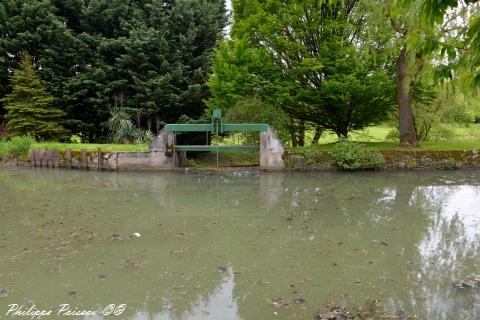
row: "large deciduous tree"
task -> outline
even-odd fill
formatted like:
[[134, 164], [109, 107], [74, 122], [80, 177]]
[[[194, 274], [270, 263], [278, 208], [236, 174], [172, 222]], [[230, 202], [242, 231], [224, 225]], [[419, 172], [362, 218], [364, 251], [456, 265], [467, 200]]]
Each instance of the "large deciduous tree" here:
[[349, 131], [381, 122], [395, 103], [392, 99], [393, 89], [392, 65], [388, 57], [393, 42], [380, 31], [374, 34], [365, 24], [370, 18], [368, 10], [357, 0], [344, 0], [333, 3], [309, 0], [280, 2], [276, 1], [240, 0], [234, 2], [234, 22], [231, 40], [221, 46], [217, 53], [210, 82], [213, 97], [210, 103], [226, 108], [243, 96], [255, 94], [271, 104], [282, 107], [291, 117], [300, 121], [313, 123], [317, 128], [334, 131], [339, 136], [347, 136]]
[[[456, 0], [450, 1], [417, 1], [413, 0], [395, 1], [375, 1], [379, 7], [386, 6], [390, 23], [401, 44], [401, 48], [397, 56], [396, 66], [397, 97], [399, 122], [400, 144], [406, 147], [413, 147], [418, 146], [419, 140], [423, 137], [421, 133], [416, 131], [416, 120], [412, 111], [412, 106], [417, 98], [421, 96], [422, 90], [417, 90], [425, 74], [425, 69], [437, 69], [435, 79], [447, 76], [451, 78], [457, 77], [467, 69], [467, 87], [478, 82], [480, 85], [480, 57], [478, 47], [475, 47], [475, 43], [480, 44], [480, 12], [479, 7], [470, 7], [464, 3], [460, 4]], [[445, 12], [447, 8], [451, 8], [449, 14]], [[465, 1], [468, 3], [477, 1]], [[455, 65], [456, 70], [452, 71]]]
[[379, 6], [384, 6], [387, 15], [391, 25], [399, 40], [400, 48], [396, 58], [395, 68], [396, 82], [396, 97], [398, 108], [399, 131], [400, 145], [404, 147], [417, 147], [419, 144], [412, 107], [413, 100], [418, 83], [422, 72], [424, 61], [424, 51], [420, 48], [413, 48], [408, 44], [409, 38], [418, 33], [422, 32], [420, 28], [419, 18], [414, 13], [414, 7], [417, 3], [413, 3], [409, 6], [399, 7], [393, 6], [392, 1], [381, 2], [376, 0]]

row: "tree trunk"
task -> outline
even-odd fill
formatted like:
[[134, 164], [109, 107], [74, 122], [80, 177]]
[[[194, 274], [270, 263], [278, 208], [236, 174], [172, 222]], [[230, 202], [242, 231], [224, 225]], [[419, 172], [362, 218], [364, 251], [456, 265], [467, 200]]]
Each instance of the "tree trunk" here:
[[298, 126], [298, 144], [303, 147], [305, 144], [305, 130], [306, 130], [305, 126], [305, 122], [301, 121], [300, 122]]
[[295, 147], [299, 146], [303, 147], [305, 142], [305, 122], [292, 119], [291, 118], [290, 123], [290, 124], [288, 129], [291, 137], [292, 142], [292, 146]]
[[288, 128], [292, 143], [293, 148], [298, 146], [297, 134], [296, 133], [294, 121], [293, 119], [290, 119], [290, 122]]
[[338, 138], [341, 139], [347, 139], [348, 137], [348, 128], [346, 127], [336, 127], [334, 131]]
[[411, 106], [412, 94], [407, 72], [408, 64], [408, 54], [406, 44], [402, 48], [396, 64], [397, 90], [397, 101], [399, 108], [399, 121], [400, 143], [401, 147], [416, 147], [419, 145], [415, 127], [414, 124]]
[[315, 144], [314, 145], [318, 144], [320, 138], [323, 133], [323, 129], [319, 128], [321, 127], [316, 127], [314, 136], [312, 140], [311, 144]]

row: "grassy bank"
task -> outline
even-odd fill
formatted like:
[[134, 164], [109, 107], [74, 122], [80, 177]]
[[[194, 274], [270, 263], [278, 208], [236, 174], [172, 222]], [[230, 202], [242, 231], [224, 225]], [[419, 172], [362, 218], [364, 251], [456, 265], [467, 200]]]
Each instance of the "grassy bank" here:
[[[398, 147], [398, 142], [359, 142], [362, 147], [367, 150], [375, 151], [390, 150], [422, 150], [443, 151], [466, 150], [480, 150], [480, 140], [476, 141], [442, 142], [422, 142], [420, 148], [415, 148], [403, 149]], [[328, 143], [315, 145], [311, 145], [303, 147], [294, 147], [287, 148], [289, 151], [300, 152], [331, 151], [335, 145], [334, 141], [333, 143]]]
[[41, 149], [56, 150], [63, 151], [67, 149], [71, 149], [73, 151], [79, 151], [83, 149], [90, 151], [95, 151], [100, 149], [104, 152], [141, 152], [150, 150], [148, 144], [99, 144], [77, 143], [68, 143], [46, 142], [37, 142], [30, 147], [33, 149]]
[[17, 143], [12, 144], [12, 141], [0, 140], [0, 158], [6, 158], [11, 157], [12, 150], [24, 159], [27, 157], [29, 149], [57, 150], [62, 151], [69, 149], [73, 151], [79, 151], [83, 150], [90, 151], [96, 151], [100, 149], [104, 152], [142, 152], [150, 150], [148, 144], [91, 144], [69, 143], [47, 142], [33, 142], [25, 147], [25, 143], [21, 146]]

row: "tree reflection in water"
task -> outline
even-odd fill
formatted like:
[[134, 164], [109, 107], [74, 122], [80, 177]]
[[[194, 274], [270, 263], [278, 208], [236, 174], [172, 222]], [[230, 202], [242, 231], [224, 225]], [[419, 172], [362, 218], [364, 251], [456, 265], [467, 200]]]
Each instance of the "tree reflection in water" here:
[[[473, 186], [444, 186], [422, 187], [417, 192], [426, 195], [425, 199], [431, 206], [431, 221], [427, 231], [418, 246], [420, 259], [419, 264], [419, 269], [411, 275], [419, 286], [419, 290], [411, 292], [412, 298], [424, 306], [428, 319], [475, 319], [480, 313], [480, 292], [470, 289], [459, 289], [452, 285], [454, 281], [465, 279], [471, 272], [478, 272], [478, 263], [480, 256], [480, 217], [479, 213], [480, 203], [480, 188]], [[422, 201], [417, 198], [413, 201]]]

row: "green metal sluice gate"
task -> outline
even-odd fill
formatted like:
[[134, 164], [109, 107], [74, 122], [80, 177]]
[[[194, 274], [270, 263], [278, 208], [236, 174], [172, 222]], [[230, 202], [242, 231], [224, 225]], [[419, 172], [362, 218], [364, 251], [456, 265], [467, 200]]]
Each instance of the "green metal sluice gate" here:
[[[217, 167], [219, 163], [219, 151], [256, 151], [260, 150], [260, 145], [219, 145], [219, 136], [226, 132], [266, 132], [268, 129], [268, 124], [229, 124], [223, 122], [221, 109], [214, 109], [212, 114], [211, 123], [209, 124], [166, 124], [164, 128], [166, 130], [174, 133], [174, 152], [201, 151], [205, 151], [216, 152]], [[207, 145], [177, 145], [176, 134], [180, 132], [206, 132], [207, 138]], [[216, 144], [212, 145], [208, 144], [208, 134], [210, 133], [216, 137]]]

